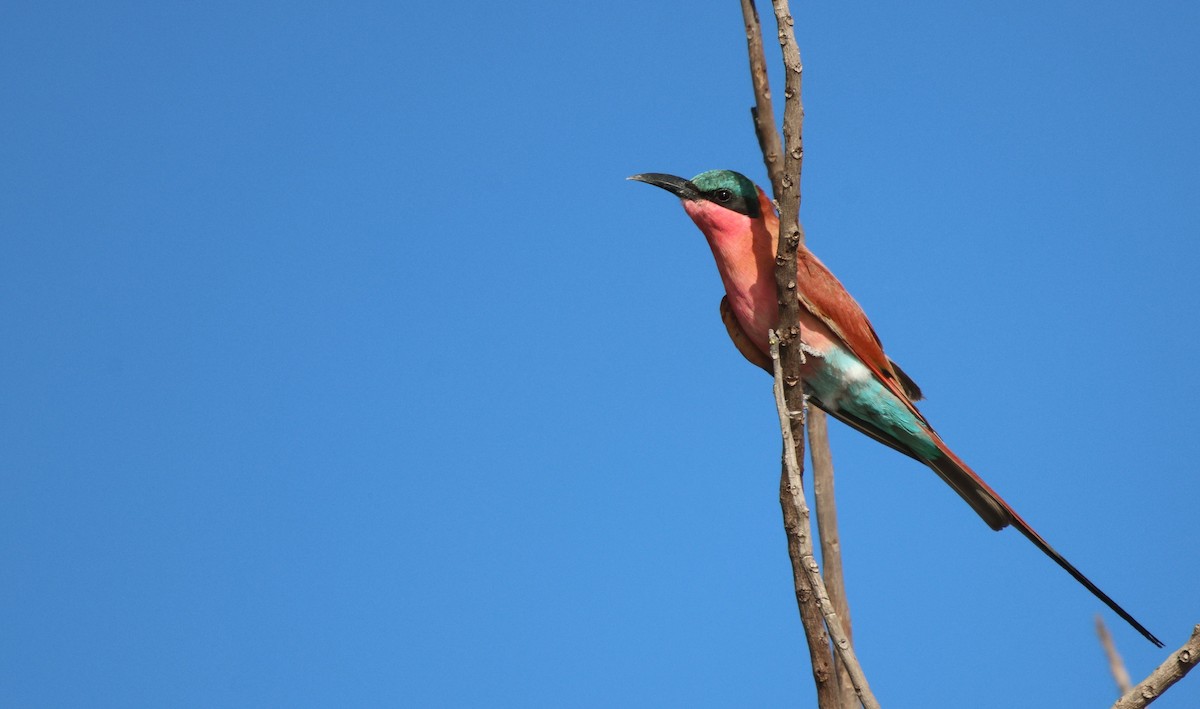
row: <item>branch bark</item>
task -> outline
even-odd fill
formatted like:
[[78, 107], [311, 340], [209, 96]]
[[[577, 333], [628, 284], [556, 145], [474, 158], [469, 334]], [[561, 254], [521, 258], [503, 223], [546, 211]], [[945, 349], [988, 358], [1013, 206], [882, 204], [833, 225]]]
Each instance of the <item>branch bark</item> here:
[[803, 459], [802, 423], [788, 412], [806, 409], [799, 371], [804, 358], [800, 336], [800, 303], [796, 291], [797, 251], [804, 241], [804, 233], [798, 217], [801, 202], [800, 181], [803, 160], [801, 83], [803, 68], [794, 32], [794, 25], [787, 0], [773, 0], [785, 72], [785, 101], [783, 130], [784, 152], [779, 194], [780, 220], [775, 276], [780, 308], [778, 331], [772, 342], [772, 355], [776, 380], [775, 391], [785, 443], [785, 474], [788, 484], [781, 486], [781, 502], [786, 520], [794, 516], [801, 523], [787, 528], [790, 551], [794, 543], [801, 555], [800, 562], [824, 618], [827, 631], [864, 709], [873, 709], [879, 706], [871, 692], [846, 633], [829, 599], [813, 554], [808, 510], [803, 495], [800, 463]]
[[[803, 487], [802, 472], [797, 461], [802, 454], [802, 443], [797, 443], [793, 434], [794, 417], [790, 416], [783, 395], [782, 377], [777, 345], [772, 345], [772, 358], [774, 362], [776, 402], [780, 413], [781, 428], [784, 432], [784, 461], [780, 484], [780, 500], [793, 576], [795, 594], [810, 655], [810, 661], [819, 709], [838, 709], [842, 707], [840, 691], [836, 678], [830, 638], [827, 634], [819, 600], [810, 578], [806, 559], [811, 558], [812, 542], [807, 508], [803, 506]], [[802, 502], [797, 505], [797, 495]]]
[[[764, 162], [782, 218], [786, 174], [796, 176], [786, 184], [795, 193], [795, 212], [781, 224], [795, 225], [796, 243], [787, 254], [781, 242], [778, 252], [776, 278], [778, 289], [783, 277], [795, 273], [795, 251], [804, 238], [798, 217], [800, 197], [799, 182], [803, 156], [802, 137], [803, 110], [800, 93], [802, 67], [786, 4], [782, 8], [790, 23], [779, 22], [780, 6], [775, 6], [779, 39], [789, 71], [785, 88], [785, 128], [795, 148], [791, 159], [780, 160], [783, 150], [776, 126], [763, 46], [761, 23], [753, 0], [741, 0], [755, 103], [751, 113]], [[822, 564], [829, 583], [829, 593], [840, 618], [848, 640], [852, 634], [841, 566], [840, 549], [836, 527], [836, 508], [833, 492], [833, 471], [824, 412], [811, 409], [808, 413], [808, 437], [813, 461], [814, 491], [822, 551]], [[856, 709], [858, 701], [844, 663], [835, 663], [839, 697], [835, 703], [829, 695], [827, 665], [831, 653], [814, 648], [824, 634], [811, 632], [815, 614], [811, 608], [806, 610], [809, 594], [797, 571], [798, 559], [789, 536], [789, 548], [796, 585], [797, 599], [809, 642], [820, 706]], [[781, 478], [781, 502], [787, 527], [796, 515], [787, 502], [786, 465]], [[792, 423], [792, 434], [799, 444], [795, 451], [798, 462], [803, 460], [803, 435], [800, 425]], [[785, 298], [786, 289], [780, 288], [780, 300], [795, 303], [795, 298]], [[789, 57], [788, 40], [790, 36], [793, 56]], [[798, 311], [794, 323], [798, 337]], [[781, 325], [789, 320], [781, 313]]]
[[[773, 363], [775, 396], [784, 443], [784, 477], [781, 483], [781, 503], [784, 509], [785, 523], [796, 581], [796, 592], [799, 601], [803, 589], [811, 592], [811, 598], [801, 606], [817, 605], [834, 646], [864, 709], [879, 709], [880, 705], [873, 695], [828, 595], [815, 558], [811, 535], [811, 519], [804, 495], [798, 451], [803, 450], [803, 444], [794, 438], [794, 424], [798, 417], [792, 414], [786, 401], [786, 384], [781, 355], [781, 341], [772, 330], [771, 337], [771, 356]], [[810, 651], [814, 643], [827, 650], [825, 636], [818, 626], [815, 634], [810, 635]], [[834, 693], [824, 701], [838, 702], [839, 696]], [[835, 705], [822, 703], [819, 693], [819, 707]]]
[[796, 598], [809, 649], [818, 704], [821, 709], [839, 709], [840, 701], [828, 639], [823, 628], [817, 593], [806, 564], [806, 545], [811, 550], [810, 524], [806, 508], [796, 506], [797, 495], [803, 500], [802, 463], [804, 459], [804, 421], [788, 412], [804, 410], [805, 405], [799, 372], [803, 357], [800, 346], [799, 301], [795, 294], [796, 253], [804, 237], [798, 219], [800, 201], [799, 178], [803, 151], [799, 145], [803, 113], [799, 98], [800, 56], [793, 37], [789, 54], [786, 29], [792, 28], [780, 18], [780, 6], [777, 1], [774, 6], [779, 29], [778, 36], [789, 71], [785, 86], [785, 135], [789, 152], [784, 154], [782, 164], [772, 165], [771, 150], [778, 150], [779, 139], [774, 130], [774, 116], [766, 90], [765, 62], [752, 54], [751, 65], [760, 110], [754, 112], [756, 129], [768, 169], [775, 168], [772, 180], [780, 213], [775, 278], [780, 310], [776, 333], [779, 339], [772, 343], [772, 357], [778, 383], [776, 393], [784, 439], [784, 461], [780, 483], [780, 499], [793, 574]]
[[[822, 411], [814, 409], [808, 412], [808, 434], [810, 454], [813, 464], [815, 507], [817, 513], [822, 565], [830, 595], [848, 636], [853, 636], [842, 570], [833, 479], [832, 455], [828, 440], [826, 415]], [[780, 161], [782, 149], [776, 125], [763, 47], [761, 24], [754, 0], [741, 0], [755, 103], [751, 110], [753, 122], [765, 165], [776, 199], [781, 196], [783, 171]], [[842, 707], [854, 707], [844, 702]]]
[[[814, 500], [821, 551], [822, 571], [832, 604], [848, 640], [852, 644], [852, 629], [840, 554], [840, 541], [838, 533], [832, 458], [828, 440], [827, 421], [824, 412], [810, 407], [807, 419], [807, 429], [813, 472]], [[858, 701], [849, 675], [843, 663], [835, 662], [840, 698], [840, 709], [857, 709]]]
[[782, 167], [780, 160], [782, 149], [776, 124], [766, 67], [763, 45], [761, 25], [754, 0], [740, 0], [744, 20], [751, 75], [755, 98], [755, 106], [751, 107], [751, 114], [767, 173], [772, 185], [772, 195], [778, 200], [782, 191], [781, 177]]
[[1140, 709], [1148, 705], [1160, 696], [1170, 687], [1181, 679], [1194, 668], [1200, 658], [1200, 625], [1196, 625], [1189, 640], [1146, 678], [1114, 704], [1112, 709]]
[[[819, 706], [823, 709], [839, 709], [841, 705], [832, 654], [816, 598], [803, 566], [803, 557], [798, 535], [791, 530], [807, 529], [807, 520], [803, 520], [792, 502], [791, 486], [802, 486], [799, 461], [803, 461], [803, 422], [786, 416], [784, 458], [780, 482], [780, 499], [793, 574], [795, 595], [809, 650], [811, 667]], [[750, 67], [756, 103], [751, 112], [757, 137], [776, 200], [780, 200], [783, 190], [780, 137], [776, 128], [763, 47], [761, 23], [753, 0], [740, 0], [745, 27]], [[788, 460], [794, 460], [797, 480], [793, 482], [789, 476]], [[795, 250], [793, 245], [791, 257], [794, 274]], [[795, 411], [803, 406], [802, 398], [795, 405]], [[781, 412], [789, 410], [782, 404]], [[780, 268], [777, 264], [776, 281]], [[794, 329], [798, 335], [798, 324]]]

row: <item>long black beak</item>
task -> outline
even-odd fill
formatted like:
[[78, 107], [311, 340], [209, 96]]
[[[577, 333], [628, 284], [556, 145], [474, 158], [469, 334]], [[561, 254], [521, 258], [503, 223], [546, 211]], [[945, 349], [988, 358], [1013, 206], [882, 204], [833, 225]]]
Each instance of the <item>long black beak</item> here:
[[661, 173], [646, 173], [632, 176], [626, 179], [642, 182], [662, 188], [676, 195], [681, 199], [694, 201], [702, 199], [699, 189], [690, 181], [680, 177]]

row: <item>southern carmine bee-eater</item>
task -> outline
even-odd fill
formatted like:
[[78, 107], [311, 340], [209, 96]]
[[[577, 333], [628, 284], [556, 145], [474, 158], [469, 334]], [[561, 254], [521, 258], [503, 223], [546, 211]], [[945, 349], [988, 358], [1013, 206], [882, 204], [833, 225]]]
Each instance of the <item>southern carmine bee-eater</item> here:
[[[833, 274], [801, 243], [797, 256], [796, 293], [800, 300], [801, 346], [806, 355], [800, 374], [809, 401], [846, 424], [932, 468], [995, 531], [1011, 525], [1156, 646], [1163, 644], [1048, 544], [999, 495], [950, 450], [914, 405], [922, 396], [915, 384], [887, 355], [864, 312]], [[629, 178], [665, 189], [680, 198], [684, 209], [707, 238], [727, 294], [720, 303], [721, 318], [739, 351], [751, 362], [772, 372], [767, 331], [777, 325], [778, 307], [774, 273], [779, 221], [770, 198], [744, 175], [726, 170], [707, 171], [689, 180], [668, 174], [646, 173]]]

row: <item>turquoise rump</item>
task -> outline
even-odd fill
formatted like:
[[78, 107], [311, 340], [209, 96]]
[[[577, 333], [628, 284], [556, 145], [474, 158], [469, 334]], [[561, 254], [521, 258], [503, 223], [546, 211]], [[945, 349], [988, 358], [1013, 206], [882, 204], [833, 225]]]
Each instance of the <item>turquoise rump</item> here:
[[811, 368], [811, 374], [804, 380], [810, 396], [818, 402], [821, 408], [836, 416], [840, 414], [864, 422], [868, 422], [895, 447], [919, 460], [939, 458], [941, 453], [927, 424], [876, 378], [872, 377], [866, 366], [852, 354], [841, 348], [835, 348], [830, 351], [815, 356], [823, 360]]

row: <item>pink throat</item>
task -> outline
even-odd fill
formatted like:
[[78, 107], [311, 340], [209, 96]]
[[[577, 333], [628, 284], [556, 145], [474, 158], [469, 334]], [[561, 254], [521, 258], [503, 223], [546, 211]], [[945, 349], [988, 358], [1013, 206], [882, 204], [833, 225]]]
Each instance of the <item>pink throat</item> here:
[[705, 235], [713, 254], [733, 310], [746, 333], [762, 351], [767, 352], [768, 329], [774, 326], [778, 318], [773, 269], [774, 263], [774, 235], [769, 233], [763, 220], [757, 220], [707, 201], [695, 201], [683, 200], [684, 209]]

